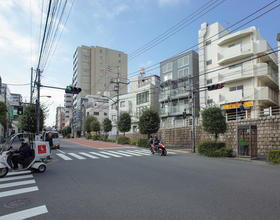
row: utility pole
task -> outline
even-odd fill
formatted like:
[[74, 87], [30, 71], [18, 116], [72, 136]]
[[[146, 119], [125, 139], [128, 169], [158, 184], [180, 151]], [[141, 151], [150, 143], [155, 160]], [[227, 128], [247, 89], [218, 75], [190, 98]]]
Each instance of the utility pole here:
[[35, 118], [37, 119], [36, 122], [36, 134], [39, 134], [40, 132], [40, 115], [41, 111], [40, 106], [40, 95], [41, 79], [41, 72], [39, 68], [38, 67], [36, 71], [37, 73], [38, 78], [37, 85], [37, 93], [36, 108], [37, 117]]
[[32, 103], [33, 95], [32, 88], [33, 90], [33, 66], [31, 69], [31, 77], [30, 90], [30, 105]]
[[196, 117], [195, 113], [196, 115], [195, 106], [195, 92], [193, 87], [192, 94], [192, 152], [195, 153], [196, 151], [195, 144], [196, 146], [196, 136], [195, 131], [196, 133], [195, 124]]
[[[118, 65], [117, 69], [118, 67], [117, 76], [117, 83], [116, 81], [117, 87], [117, 124], [119, 120], [119, 95], [120, 85], [119, 87], [120, 83], [120, 77], [119, 79], [120, 73], [120, 68]], [[118, 123], [116, 126], [117, 129], [116, 134], [116, 140], [118, 140], [119, 134]]]

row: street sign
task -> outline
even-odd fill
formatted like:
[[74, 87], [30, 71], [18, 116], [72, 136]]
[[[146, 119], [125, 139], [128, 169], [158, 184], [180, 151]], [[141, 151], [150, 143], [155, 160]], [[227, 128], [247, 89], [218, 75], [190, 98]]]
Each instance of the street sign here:
[[12, 106], [10, 106], [9, 111], [9, 119], [12, 120], [14, 119], [14, 107]]
[[[239, 107], [243, 104], [241, 103], [232, 103], [234, 104], [229, 104], [223, 105], [223, 109], [227, 110], [228, 109], [234, 109], [241, 108]], [[253, 105], [253, 101], [246, 101], [248, 102], [244, 102], [243, 105], [245, 107], [252, 107]]]

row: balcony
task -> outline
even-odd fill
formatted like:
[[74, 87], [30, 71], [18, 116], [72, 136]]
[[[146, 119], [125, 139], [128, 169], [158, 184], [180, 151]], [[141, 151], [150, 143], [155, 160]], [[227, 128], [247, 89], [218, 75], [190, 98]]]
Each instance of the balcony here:
[[259, 77], [266, 82], [269, 83], [273, 82], [277, 87], [279, 83], [278, 80], [278, 76], [277, 72], [272, 69], [268, 64], [264, 63], [259, 63], [255, 65], [254, 66], [254, 71], [256, 76]]
[[190, 95], [190, 93], [189, 89], [185, 88], [181, 88], [181, 87], [179, 88], [170, 90], [166, 92], [161, 92], [160, 95], [159, 100], [160, 102], [165, 100], [172, 99], [180, 98], [185, 97]]
[[160, 111], [161, 118], [162, 117], [171, 116], [182, 115], [182, 114], [186, 108], [187, 112], [187, 114], [191, 114], [191, 109], [188, 105], [178, 104], [180, 105], [170, 106], [165, 108], [161, 108]]
[[255, 96], [256, 100], [272, 102], [274, 104], [278, 105], [278, 93], [272, 89], [268, 87], [259, 87], [255, 88]]
[[252, 34], [256, 29], [255, 27], [249, 27], [251, 28], [247, 28], [247, 29], [235, 32], [236, 33], [229, 34], [225, 36], [218, 41], [217, 44], [220, 46], [227, 44], [228, 44], [242, 38], [244, 38]]
[[[267, 53], [269, 53], [273, 51], [269, 44], [265, 40], [262, 40], [254, 42], [254, 50], [256, 54], [261, 55]], [[277, 67], [278, 60], [277, 62], [277, 57], [275, 53], [272, 53], [266, 56], [260, 57], [261, 62], [265, 62], [272, 61]]]

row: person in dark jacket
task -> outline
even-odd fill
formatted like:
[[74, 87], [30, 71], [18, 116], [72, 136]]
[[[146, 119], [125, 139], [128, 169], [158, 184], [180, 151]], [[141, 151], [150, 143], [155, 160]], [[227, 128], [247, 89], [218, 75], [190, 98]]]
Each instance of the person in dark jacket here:
[[53, 141], [52, 134], [50, 131], [47, 135], [46, 140], [47, 141], [49, 142], [50, 150], [53, 148]]
[[12, 161], [14, 165], [14, 169], [18, 169], [18, 165], [19, 163], [23, 165], [23, 167], [26, 167], [26, 162], [28, 162], [33, 155], [32, 149], [31, 148], [29, 144], [25, 142], [24, 141], [18, 151], [14, 152], [17, 153], [12, 157]]

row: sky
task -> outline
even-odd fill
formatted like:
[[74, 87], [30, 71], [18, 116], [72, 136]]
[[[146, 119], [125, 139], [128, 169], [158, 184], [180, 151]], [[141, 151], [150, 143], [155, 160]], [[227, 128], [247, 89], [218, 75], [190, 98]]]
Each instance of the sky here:
[[[74, 0], [73, 6], [66, 24], [60, 27], [62, 33], [54, 53], [49, 57], [49, 61], [42, 75], [42, 84], [61, 87], [71, 84], [72, 78], [72, 58], [76, 48], [81, 45], [94, 46], [101, 46], [125, 52], [129, 55], [134, 51], [167, 30], [178, 22], [192, 13], [209, 0], [88, 0]], [[38, 53], [42, 2], [44, 2], [44, 19], [46, 12], [47, 0], [0, 0], [0, 73], [3, 83], [14, 84], [24, 84], [30, 82], [30, 67], [35, 67]], [[210, 23], [218, 22], [227, 27], [273, 0], [225, 0], [222, 4], [176, 33], [150, 50], [133, 59], [129, 60], [129, 75], [142, 67], [146, 67], [159, 62], [177, 54], [177, 53], [198, 43], [198, 33], [201, 23], [206, 22]], [[262, 35], [270, 44], [272, 48], [276, 46], [276, 34], [280, 32], [280, 6], [269, 13], [243, 27], [255, 26], [260, 29]], [[43, 88], [41, 94], [53, 96], [49, 98], [42, 98], [42, 103], [49, 107], [46, 125], [54, 125], [56, 107], [64, 104], [64, 91]], [[29, 101], [30, 87], [26, 86], [9, 86], [12, 93], [21, 93], [25, 101]], [[68, 10], [70, 9], [72, 0], [69, 0]], [[153, 73], [158, 74], [157, 68]], [[275, 4], [279, 4], [280, 2], [275, 0]]]

